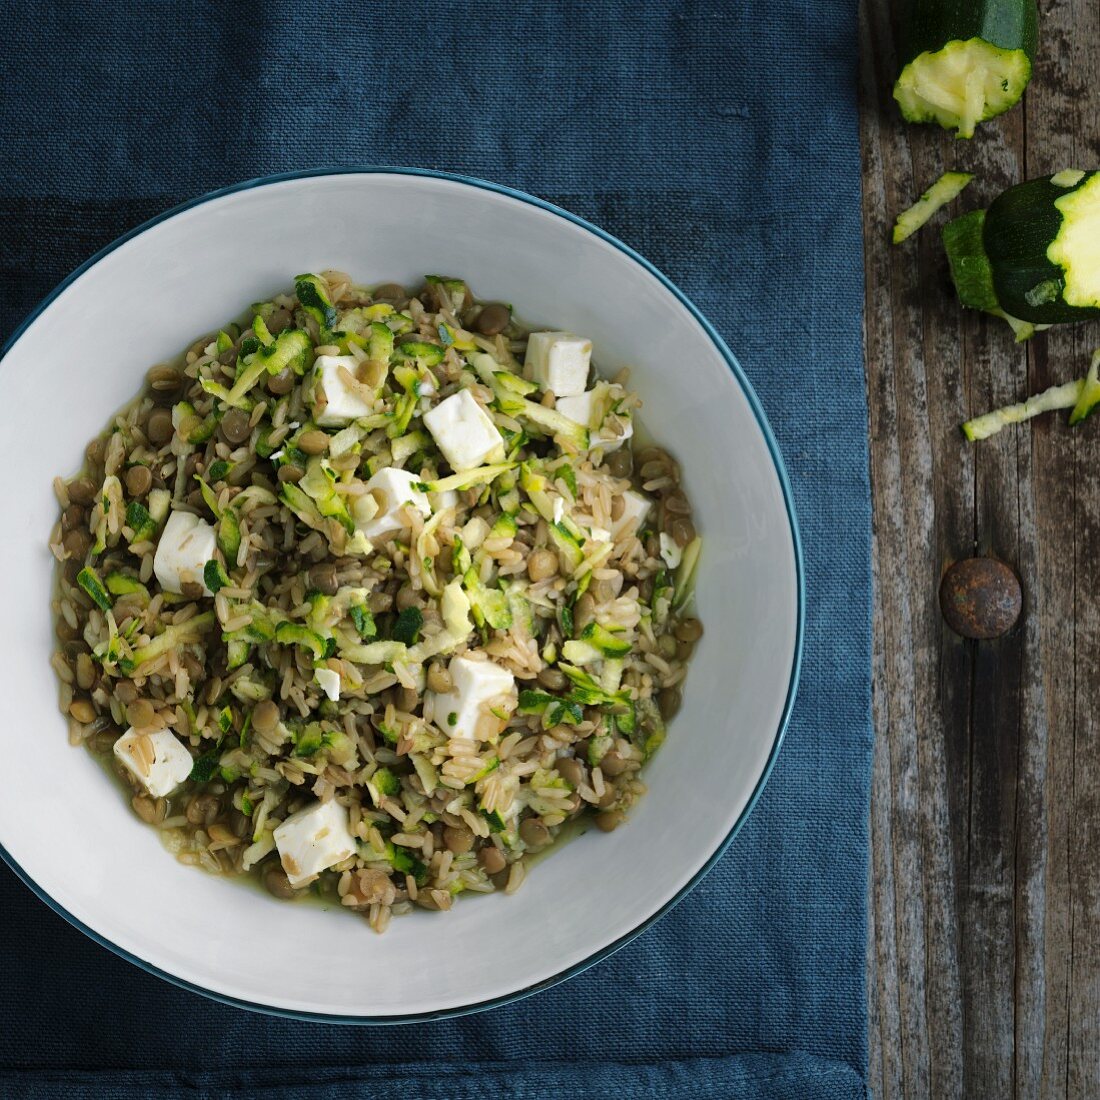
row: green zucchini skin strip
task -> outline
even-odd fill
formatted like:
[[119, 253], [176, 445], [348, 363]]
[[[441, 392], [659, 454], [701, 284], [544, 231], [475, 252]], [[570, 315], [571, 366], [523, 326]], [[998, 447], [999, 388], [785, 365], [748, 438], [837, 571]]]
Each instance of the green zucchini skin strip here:
[[964, 306], [1005, 314], [1034, 325], [1071, 323], [1100, 317], [1100, 307], [1069, 305], [1061, 294], [1068, 271], [1050, 259], [1048, 251], [1064, 226], [1066, 216], [1056, 203], [1086, 186], [1098, 173], [1088, 172], [1072, 187], [1057, 186], [1049, 176], [1019, 184], [1002, 193], [985, 212], [976, 211], [950, 222], [944, 229], [943, 238], [958, 294]]
[[954, 284], [961, 303], [966, 307], [991, 312], [999, 312], [1001, 307], [995, 291], [991, 263], [984, 244], [984, 231], [986, 212], [978, 209], [953, 220], [944, 227], [942, 236]]
[[971, 442], [989, 438], [1010, 424], [1019, 423], [1049, 411], [1074, 408], [1078, 404], [1085, 386], [1084, 378], [1053, 387], [1021, 403], [1002, 407], [966, 422], [962, 426], [963, 435]]
[[941, 208], [954, 200], [973, 180], [973, 175], [968, 173], [948, 172], [942, 175], [930, 188], [923, 193], [919, 200], [897, 217], [891, 241], [896, 245], [902, 243], [918, 231]]

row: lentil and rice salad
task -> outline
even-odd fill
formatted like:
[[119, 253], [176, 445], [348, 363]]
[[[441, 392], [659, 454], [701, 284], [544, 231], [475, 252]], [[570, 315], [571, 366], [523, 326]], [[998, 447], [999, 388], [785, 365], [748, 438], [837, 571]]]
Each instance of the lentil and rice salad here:
[[609, 832], [644, 791], [639, 773], [680, 704], [687, 661], [703, 629], [686, 611], [700, 545], [675, 460], [658, 447], [637, 448], [626, 371], [610, 382], [590, 376], [591, 341], [566, 332], [527, 332], [504, 303], [479, 303], [459, 279], [429, 276], [413, 294], [392, 282], [369, 290], [332, 271], [297, 277], [294, 290], [253, 306], [245, 321], [198, 340], [177, 363], [152, 367], [142, 392], [88, 447], [81, 475], [54, 483], [62, 514], [50, 541], [58, 566], [55, 667], [72, 739], [112, 764], [141, 820], [156, 828], [179, 860], [214, 873], [255, 876], [280, 899], [316, 892], [364, 915], [376, 931], [412, 907], [448, 910], [456, 894], [517, 890], [530, 860], [582, 815]]

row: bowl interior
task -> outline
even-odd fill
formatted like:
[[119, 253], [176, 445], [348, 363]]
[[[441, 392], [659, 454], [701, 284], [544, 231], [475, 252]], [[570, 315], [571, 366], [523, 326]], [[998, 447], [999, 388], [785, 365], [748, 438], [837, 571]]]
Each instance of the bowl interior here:
[[[111, 945], [205, 991], [276, 1009], [361, 1018], [440, 1012], [500, 998], [554, 977], [620, 940], [682, 891], [726, 838], [750, 802], [774, 750], [792, 689], [798, 637], [799, 583], [790, 514], [760, 416], [716, 341], [665, 283], [623, 249], [563, 215], [501, 191], [446, 178], [381, 171], [313, 176], [240, 189], [190, 207], [111, 250], [63, 290], [17, 340], [2, 364], [10, 409], [0, 440], [0, 466], [23, 473], [7, 480], [8, 513], [22, 518], [0, 545], [0, 588], [12, 626], [0, 690], [0, 845], [56, 904]], [[629, 364], [648, 432], [679, 459], [705, 542], [696, 593], [707, 632], [691, 665], [683, 708], [645, 777], [651, 789], [626, 826], [608, 836], [592, 831], [538, 864], [516, 896], [469, 899], [445, 915], [421, 913], [395, 920], [381, 938], [353, 915], [286, 903], [177, 864], [86, 752], [69, 747], [51, 669], [51, 559], [45, 545], [57, 512], [49, 480], [78, 469], [84, 445], [140, 386], [144, 371], [248, 306], [288, 286], [297, 272], [324, 268], [346, 269], [359, 281], [414, 281], [428, 271], [462, 275], [481, 297], [511, 301], [520, 317], [589, 335], [604, 374]]]

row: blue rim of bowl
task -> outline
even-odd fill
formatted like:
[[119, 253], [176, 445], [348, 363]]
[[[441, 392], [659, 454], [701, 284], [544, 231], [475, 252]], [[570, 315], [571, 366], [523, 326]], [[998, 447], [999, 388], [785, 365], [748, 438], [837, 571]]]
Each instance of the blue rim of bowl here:
[[781, 488], [791, 532], [797, 584], [796, 634], [787, 694], [769, 756], [751, 796], [728, 834], [701, 868], [671, 899], [629, 932], [570, 967], [535, 984], [482, 1002], [433, 1011], [400, 1015], [364, 1016], [295, 1010], [252, 1002], [205, 988], [167, 972], [111, 942], [70, 913], [45, 892], [0, 844], [0, 857], [38, 898], [90, 939], [143, 970], [181, 988], [230, 1006], [279, 1017], [310, 1022], [357, 1025], [391, 1025], [445, 1020], [508, 1005], [558, 985], [601, 962], [645, 932], [691, 892], [725, 853], [755, 806], [775, 765], [795, 702], [802, 660], [805, 618], [805, 584], [803, 550], [790, 482], [776, 441], [755, 390], [724, 340], [700, 311], [672, 281], [635, 250], [601, 228], [560, 207], [519, 190], [466, 175], [420, 168], [377, 166], [308, 169], [255, 178], [203, 194], [159, 214], [118, 237], [74, 270], [28, 314], [0, 350], [1, 362], [33, 322], [79, 277], [123, 244], [151, 228], [190, 209], [225, 196], [273, 184], [321, 176], [354, 175], [401, 175], [439, 179], [499, 194], [559, 216], [616, 248], [653, 276], [689, 312], [718, 350], [743, 390], [769, 450]]

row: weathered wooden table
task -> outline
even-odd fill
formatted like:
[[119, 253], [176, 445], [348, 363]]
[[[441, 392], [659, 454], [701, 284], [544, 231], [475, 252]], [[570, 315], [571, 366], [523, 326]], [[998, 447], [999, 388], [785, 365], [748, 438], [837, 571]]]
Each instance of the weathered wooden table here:
[[[900, 248], [887, 243], [891, 219], [945, 170], [960, 167], [978, 176], [950, 213], [985, 205], [1008, 184], [1068, 167], [1100, 167], [1100, 1], [1040, 0], [1041, 40], [1036, 72], [1022, 107], [981, 128], [972, 142], [901, 122], [891, 102], [900, 2], [864, 0], [861, 24], [867, 362], [876, 571], [874, 707], [877, 735], [872, 816], [873, 850], [869, 968], [872, 1084], [876, 1097], [1100, 1097], [1100, 421], [1069, 430], [1063, 414], [1048, 416], [974, 446], [963, 441], [958, 424], [967, 417], [1082, 374], [1100, 338], [1100, 325], [1062, 328], [1017, 346], [1003, 323], [960, 310], [950, 290], [939, 234], [945, 214]], [[944, 565], [977, 551], [1012, 563], [1024, 584], [1025, 612], [1018, 628], [996, 642], [963, 642], [942, 625], [936, 592]]]

